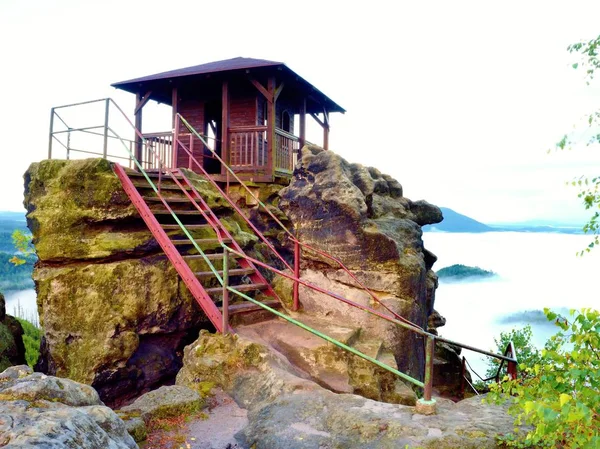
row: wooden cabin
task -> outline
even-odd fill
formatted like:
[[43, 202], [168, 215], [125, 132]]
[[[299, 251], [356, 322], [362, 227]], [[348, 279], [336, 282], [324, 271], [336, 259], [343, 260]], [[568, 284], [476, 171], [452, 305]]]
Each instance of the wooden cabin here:
[[[189, 154], [180, 147], [184, 145], [199, 163], [218, 180], [225, 180], [226, 172], [211, 150], [223, 158], [242, 179], [257, 182], [269, 182], [289, 178], [293, 171], [298, 150], [306, 143], [306, 116], [311, 116], [323, 129], [323, 148], [328, 149], [329, 125], [329, 113], [345, 110], [281, 62], [239, 57], [171, 71], [115, 83], [111, 86], [136, 94], [135, 116], [136, 128], [142, 132], [143, 106], [150, 100], [172, 106], [172, 129], [163, 133], [144, 134], [144, 138], [157, 143], [163, 150], [173, 167], [193, 167], [189, 162]], [[177, 113], [202, 135], [209, 148], [182, 124]], [[141, 138], [136, 137], [136, 158], [144, 160]], [[297, 130], [294, 124], [296, 115], [299, 117]]]

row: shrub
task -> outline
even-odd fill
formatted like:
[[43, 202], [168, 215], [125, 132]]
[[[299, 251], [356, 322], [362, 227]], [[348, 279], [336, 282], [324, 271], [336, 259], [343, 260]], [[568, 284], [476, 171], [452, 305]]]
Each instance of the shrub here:
[[26, 320], [21, 318], [17, 318], [24, 330], [23, 340], [26, 352], [26, 360], [28, 365], [32, 367], [36, 364], [40, 354], [41, 334], [41, 329], [38, 328], [33, 324]]
[[487, 400], [499, 403], [509, 401], [509, 413], [515, 416], [515, 422], [517, 426], [524, 424], [531, 426], [531, 430], [504, 437], [505, 444], [510, 447], [561, 448], [595, 449], [600, 447], [600, 358], [600, 312], [591, 309], [571, 310], [569, 319], [563, 318], [545, 308], [545, 314], [550, 321], [554, 321], [560, 330], [557, 334], [550, 338], [542, 351], [539, 363], [529, 367], [524, 366], [525, 376], [493, 386]]

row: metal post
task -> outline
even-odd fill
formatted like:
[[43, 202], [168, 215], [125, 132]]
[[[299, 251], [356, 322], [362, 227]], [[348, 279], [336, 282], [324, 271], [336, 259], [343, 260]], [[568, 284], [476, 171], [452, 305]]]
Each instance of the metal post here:
[[432, 397], [433, 371], [433, 365], [435, 342], [435, 338], [432, 336], [427, 336], [426, 347], [425, 379], [424, 380], [425, 387], [424, 388], [424, 401], [431, 401]]
[[108, 97], [105, 101], [105, 111], [104, 132], [104, 137], [103, 154], [103, 158], [107, 158], [108, 135], [108, 129], [109, 123], [108, 125], [109, 115], [109, 108], [110, 102], [109, 104], [110, 99]]
[[299, 282], [298, 280], [300, 276], [300, 253], [301, 251], [299, 243], [297, 240], [294, 240], [294, 273], [295, 279], [293, 287], [293, 310], [296, 311], [299, 309]]
[[223, 283], [222, 306], [222, 317], [223, 321], [222, 330], [223, 335], [228, 333], [229, 325], [228, 309], [229, 305], [229, 292], [228, 287], [229, 279], [228, 266], [228, 249], [224, 247], [223, 258]]
[[466, 377], [465, 379], [466, 373], [466, 359], [463, 355], [462, 359], [461, 376], [460, 388], [460, 392], [461, 398], [464, 398], [465, 392], [465, 383]]
[[70, 158], [70, 149], [71, 131], [70, 133], [71, 128], [68, 128], [67, 139], [66, 158], [68, 161]]
[[53, 134], [53, 127], [55, 111], [54, 108], [51, 108], [50, 126], [49, 133], [48, 157], [48, 159], [52, 159], [52, 154]]
[[517, 378], [517, 364], [514, 362], [508, 362], [507, 366], [507, 370], [508, 374], [510, 380], [516, 380]]

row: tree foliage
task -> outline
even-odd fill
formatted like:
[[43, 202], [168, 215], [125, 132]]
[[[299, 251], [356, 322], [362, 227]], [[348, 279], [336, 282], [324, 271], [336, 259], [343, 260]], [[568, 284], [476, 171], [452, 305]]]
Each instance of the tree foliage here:
[[[583, 176], [571, 182], [572, 185], [579, 187], [578, 197], [582, 200], [585, 209], [593, 212], [590, 218], [583, 228], [584, 232], [594, 235], [594, 238], [583, 252], [588, 252], [599, 244], [600, 224], [600, 176], [588, 177]], [[600, 61], [598, 53], [600, 49], [600, 35], [594, 39], [573, 44], [568, 47], [568, 52], [578, 54], [580, 61], [573, 64], [573, 68], [584, 70], [584, 76], [588, 85], [594, 81], [595, 72], [600, 68]], [[590, 135], [585, 144], [589, 146], [600, 143], [600, 109], [589, 114], [586, 120], [590, 131]], [[560, 149], [571, 148], [575, 142], [568, 135], [564, 135], [563, 138], [555, 145]]]
[[10, 262], [17, 266], [25, 264], [27, 256], [35, 255], [35, 250], [32, 241], [32, 235], [17, 229], [12, 234], [12, 240], [15, 247], [20, 254], [18, 255], [14, 255]]
[[[531, 340], [533, 335], [530, 324], [520, 329], [513, 329], [508, 332], [501, 332], [499, 338], [494, 339], [497, 348], [496, 352], [502, 354], [510, 343], [513, 343], [517, 356], [519, 366], [533, 366], [541, 362], [541, 353], [533, 344]], [[496, 375], [500, 364], [499, 359], [492, 358], [488, 360], [488, 368], [486, 374], [487, 379]], [[507, 365], [505, 362], [500, 373], [500, 379], [507, 375]], [[520, 375], [527, 375], [527, 372], [523, 371]]]
[[581, 449], [596, 449], [600, 447], [600, 367], [600, 312], [591, 309], [571, 310], [569, 319], [561, 317], [545, 308], [546, 317], [560, 328], [559, 332], [550, 339], [543, 350], [539, 362], [531, 366], [521, 364], [520, 369], [525, 375], [515, 380], [508, 380], [492, 387], [488, 400], [498, 402], [509, 401], [509, 413], [515, 416], [515, 426], [529, 425], [532, 429], [505, 437], [505, 443], [511, 447], [519, 447]]

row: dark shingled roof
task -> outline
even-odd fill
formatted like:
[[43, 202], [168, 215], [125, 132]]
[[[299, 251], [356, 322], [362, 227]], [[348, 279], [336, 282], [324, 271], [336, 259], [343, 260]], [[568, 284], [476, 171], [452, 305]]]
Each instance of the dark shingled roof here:
[[[278, 69], [287, 77], [296, 81], [305, 89], [310, 92], [321, 102], [325, 105], [329, 112], [345, 112], [345, 110], [324, 94], [289, 68], [282, 62], [251, 58], [237, 57], [235, 58], [212, 62], [203, 64], [155, 74], [142, 77], [114, 83], [111, 86], [133, 93], [136, 93], [144, 85], [152, 86], [154, 90], [166, 82], [170, 82], [175, 79], [181, 79], [189, 77], [196, 77], [200, 75], [217, 74], [225, 75], [231, 73], [254, 69]], [[166, 102], [167, 97], [165, 96], [158, 101]]]

